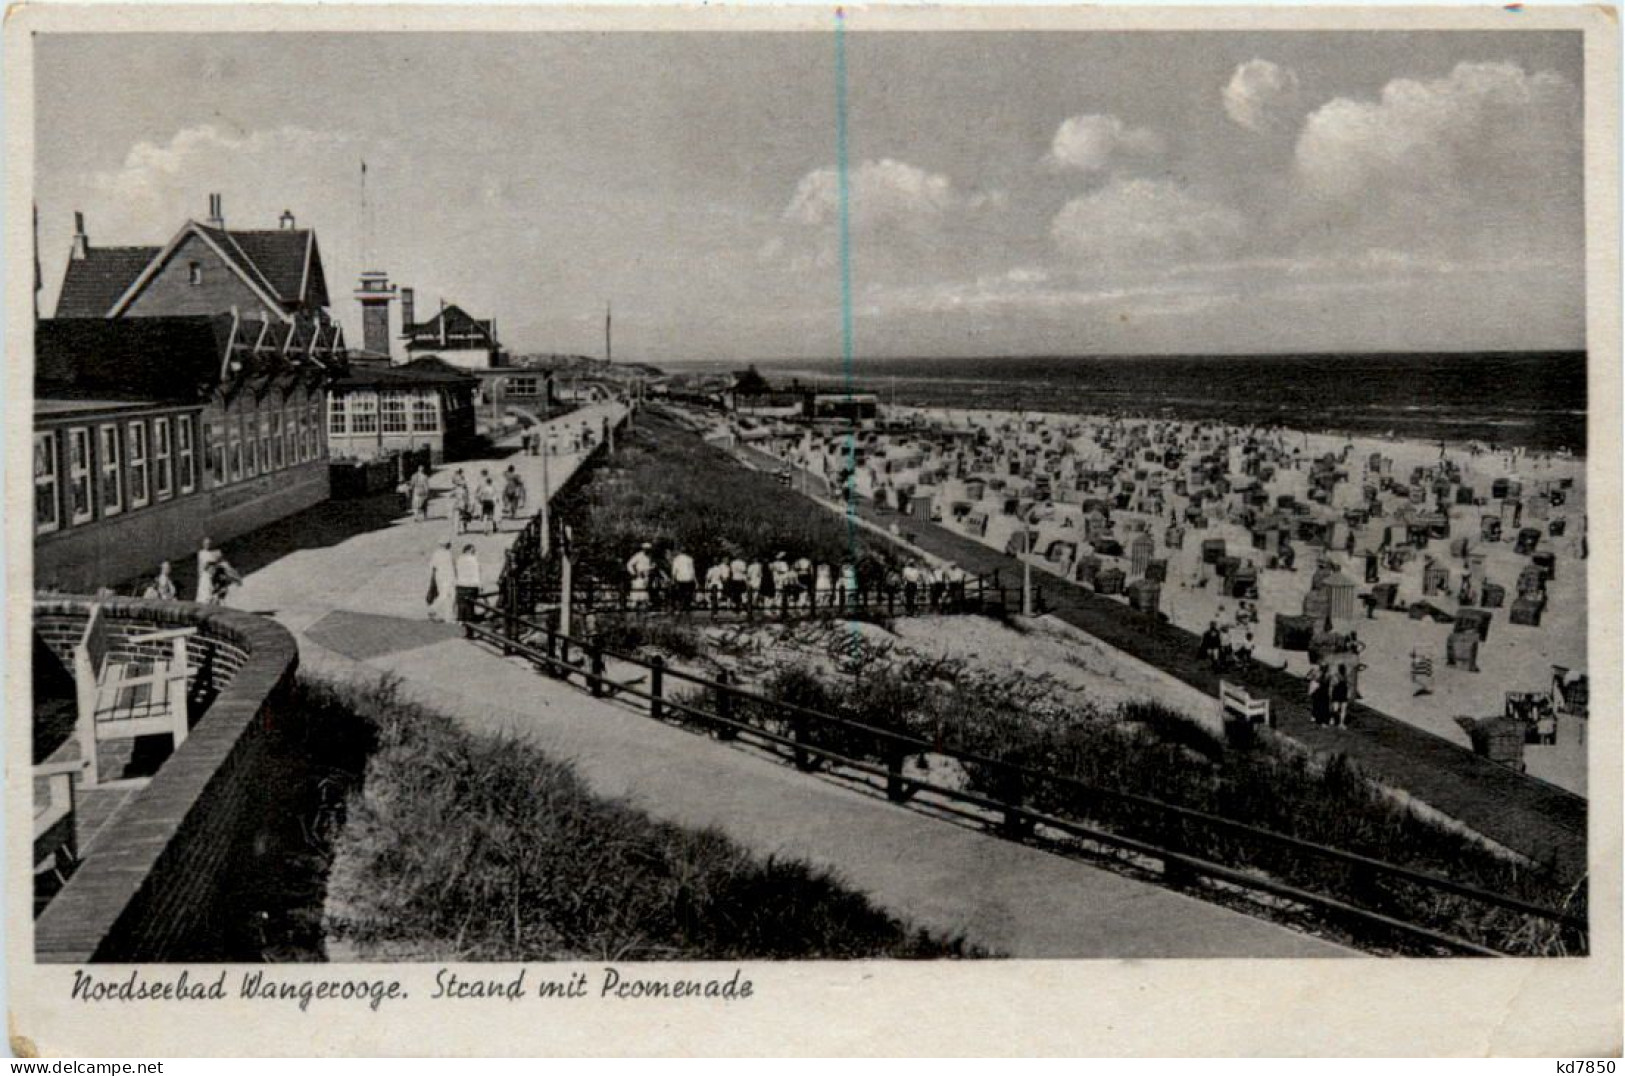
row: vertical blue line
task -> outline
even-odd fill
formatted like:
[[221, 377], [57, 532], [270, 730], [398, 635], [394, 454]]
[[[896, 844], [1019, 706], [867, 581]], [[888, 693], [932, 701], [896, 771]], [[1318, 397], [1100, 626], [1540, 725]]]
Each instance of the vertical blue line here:
[[[851, 269], [849, 172], [847, 122], [847, 74], [843, 9], [837, 7], [835, 34], [836, 122], [839, 223], [839, 251], [841, 298], [843, 369], [848, 403], [851, 407], [854, 385], [854, 338]], [[849, 430], [847, 437], [847, 463], [843, 494], [845, 502], [850, 556], [857, 560], [855, 482], [856, 444], [855, 432]]]

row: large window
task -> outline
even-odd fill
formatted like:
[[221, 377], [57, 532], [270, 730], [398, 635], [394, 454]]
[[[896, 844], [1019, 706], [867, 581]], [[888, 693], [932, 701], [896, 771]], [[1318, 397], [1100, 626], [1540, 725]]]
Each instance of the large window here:
[[510, 380], [507, 394], [514, 397], [536, 397], [539, 393], [539, 378], [535, 376], [515, 376]]
[[259, 468], [262, 473], [270, 473], [273, 468], [273, 451], [275, 438], [269, 415], [261, 414], [258, 419], [259, 445]]
[[435, 393], [431, 390], [421, 392], [415, 396], [413, 403], [413, 429], [418, 432], [436, 433], [439, 427], [438, 410]]
[[382, 431], [387, 434], [403, 434], [408, 432], [408, 422], [407, 401], [405, 393], [399, 390], [384, 390], [380, 395], [380, 414]]
[[92, 479], [91, 444], [89, 428], [79, 427], [68, 430], [69, 454], [69, 496], [72, 522], [76, 524], [86, 522], [92, 518], [93, 508], [91, 489]]
[[135, 420], [126, 426], [128, 442], [128, 467], [131, 508], [144, 507], [150, 501], [150, 487], [148, 428], [144, 420]]
[[123, 507], [123, 487], [120, 463], [121, 455], [121, 443], [118, 426], [109, 424], [100, 427], [100, 467], [102, 514], [106, 517], [121, 512]]
[[295, 409], [289, 407], [283, 419], [284, 424], [284, 451], [287, 462], [290, 466], [300, 462], [298, 429], [299, 415]]
[[184, 494], [192, 492], [196, 485], [197, 477], [193, 434], [194, 430], [192, 417], [183, 415], [176, 418], [176, 427], [179, 471], [178, 482], [179, 491]]
[[273, 466], [278, 469], [284, 467], [286, 463], [285, 444], [282, 427], [283, 417], [280, 411], [269, 415], [272, 459]]
[[329, 436], [345, 436], [349, 431], [347, 423], [347, 396], [334, 391], [329, 397]]
[[55, 431], [34, 434], [34, 465], [35, 524], [37, 533], [46, 533], [59, 529], [61, 523], [60, 510], [58, 446]]
[[172, 473], [173, 463], [173, 448], [171, 440], [170, 418], [162, 417], [153, 420], [153, 486], [155, 499], [167, 500], [173, 493]]
[[229, 480], [234, 482], [240, 480], [243, 476], [243, 448], [241, 440], [240, 425], [237, 421], [228, 418], [225, 424], [228, 441], [227, 451], [229, 462]]
[[241, 441], [243, 446], [243, 476], [250, 479], [259, 473], [259, 464], [258, 457], [259, 443], [254, 426], [253, 416], [241, 416], [239, 420]]
[[372, 393], [355, 393], [350, 400], [350, 426], [352, 434], [374, 434], [378, 432], [377, 396]]

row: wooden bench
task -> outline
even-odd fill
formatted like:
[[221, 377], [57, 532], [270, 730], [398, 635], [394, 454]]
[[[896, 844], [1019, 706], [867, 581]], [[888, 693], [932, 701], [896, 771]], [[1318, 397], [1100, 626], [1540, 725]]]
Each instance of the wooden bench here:
[[1273, 729], [1274, 725], [1269, 699], [1255, 699], [1243, 687], [1221, 680], [1219, 687], [1219, 697], [1222, 717], [1226, 721], [1234, 718], [1249, 724], [1262, 724]]
[[172, 734], [176, 748], [186, 740], [189, 730], [187, 697], [190, 673], [187, 640], [197, 632], [195, 628], [168, 629], [129, 637], [126, 641], [135, 644], [172, 643], [170, 660], [144, 660], [112, 656], [109, 625], [98, 604], [93, 607], [84, 633], [74, 650], [74, 671], [77, 695], [77, 734], [85, 767], [84, 786], [90, 789], [102, 784], [97, 757], [98, 743], [161, 734]]
[[33, 860], [35, 873], [47, 871], [54, 873], [59, 883], [65, 883], [67, 876], [78, 863], [77, 797], [75, 777], [83, 771], [87, 764], [83, 759], [35, 765], [32, 772], [35, 778], [44, 780], [46, 795], [43, 802], [36, 796], [33, 819]]

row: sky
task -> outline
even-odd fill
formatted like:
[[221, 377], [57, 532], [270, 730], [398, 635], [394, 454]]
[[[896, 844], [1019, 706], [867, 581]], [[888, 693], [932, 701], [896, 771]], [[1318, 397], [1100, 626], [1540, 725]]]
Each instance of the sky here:
[[[1584, 348], [1581, 39], [1572, 32], [850, 33], [846, 33], [847, 206], [853, 347], [857, 357]], [[362, 268], [384, 269], [430, 310], [441, 298], [492, 318], [512, 351], [601, 354], [605, 302], [615, 305], [615, 358], [664, 362], [839, 357], [844, 343], [835, 32], [830, 33], [41, 35], [37, 55], [36, 175], [45, 313], [52, 311], [78, 209], [93, 245], [162, 244], [220, 192], [228, 227], [272, 228], [284, 208], [317, 232], [334, 305], [351, 341], [361, 339], [353, 284]]]

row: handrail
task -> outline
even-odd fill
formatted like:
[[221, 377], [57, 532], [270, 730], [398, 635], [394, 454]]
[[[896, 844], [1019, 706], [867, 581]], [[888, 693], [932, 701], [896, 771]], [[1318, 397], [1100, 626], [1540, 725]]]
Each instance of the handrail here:
[[[1159, 812], [1165, 816], [1189, 820], [1376, 875], [1437, 890], [1586, 932], [1588, 923], [1570, 914], [1440, 876], [1139, 794], [1093, 785], [1075, 778], [1054, 774], [957, 748], [935, 744], [918, 737], [776, 700], [743, 688], [665, 666], [569, 636], [534, 621], [476, 599], [475, 608], [512, 626], [512, 636], [475, 624], [465, 624], [465, 631], [568, 673], [582, 673], [596, 695], [609, 686], [616, 691], [689, 713], [702, 720], [793, 747], [797, 752], [835, 759], [869, 773], [883, 772], [871, 764], [849, 759], [813, 744], [787, 739], [744, 722], [633, 688], [609, 683], [601, 671], [605, 658], [625, 663], [719, 694], [719, 698], [744, 699], [790, 717], [873, 738], [898, 757], [930, 751], [969, 764], [991, 768], [1003, 778], [1030, 788], [1033, 781], [1092, 797], [1101, 797]], [[524, 643], [516, 634], [523, 628], [592, 655], [597, 670], [580, 668]], [[953, 799], [1022, 812], [1063, 828], [1080, 825], [1000, 802], [986, 801], [972, 793], [910, 780], [909, 785], [934, 791]], [[1134, 840], [1117, 834], [1101, 835], [1090, 829], [1089, 837], [1119, 843]], [[1144, 844], [1150, 855], [1180, 857], [1184, 855]], [[1470, 952], [1482, 947], [1456, 938]], [[1244, 884], [1261, 881], [1243, 873]], [[1203, 866], [1197, 873], [1220, 876]], [[1408, 929], [1427, 930], [1411, 923]], [[1377, 912], [1361, 912], [1381, 919]]]

